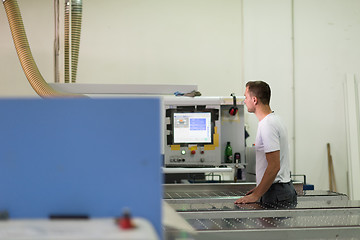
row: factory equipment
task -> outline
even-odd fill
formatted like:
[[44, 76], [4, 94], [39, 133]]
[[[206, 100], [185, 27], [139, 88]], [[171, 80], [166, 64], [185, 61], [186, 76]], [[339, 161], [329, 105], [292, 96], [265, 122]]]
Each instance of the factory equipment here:
[[[346, 239], [358, 237], [360, 233], [359, 216], [360, 218], [360, 202], [348, 207], [347, 203], [333, 206], [325, 202], [300, 202], [299, 206], [277, 209], [267, 208], [258, 204], [247, 205], [243, 206], [235, 205], [231, 202], [229, 204], [230, 209], [214, 211], [192, 212], [181, 213], [180, 215], [188, 221], [198, 232], [197, 240], [204, 239], [286, 239]], [[319, 207], [323, 209], [316, 209], [312, 206]]]
[[[264, 205], [259, 203], [245, 204], [234, 204], [235, 199], [245, 195], [248, 190], [255, 186], [251, 183], [231, 184], [166, 184], [164, 190], [164, 200], [184, 219], [198, 232], [193, 238], [198, 240], [225, 239], [357, 239], [360, 234], [360, 201], [349, 201], [347, 195], [326, 191], [303, 191], [302, 183], [293, 183], [298, 195], [298, 200], [297, 204]], [[173, 229], [166, 229], [165, 234], [170, 240], [172, 236], [177, 236], [177, 232]]]
[[[165, 116], [164, 131], [164, 165], [167, 167], [218, 167], [222, 165], [235, 166], [236, 163], [245, 164], [244, 108], [243, 101], [244, 97], [228, 97], [197, 97], [193, 98], [185, 97], [164, 97], [164, 112]], [[231, 144], [233, 155], [229, 162], [225, 157], [225, 150], [227, 143]]]
[[[160, 117], [161, 103], [160, 98], [153, 97], [139, 98], [84, 99], [0, 99], [0, 108], [3, 115], [0, 119], [0, 239], [157, 239], [162, 236], [161, 207], [162, 194]], [[125, 233], [116, 225], [115, 219], [123, 215], [124, 210], [128, 211], [139, 225], [132, 231]], [[146, 143], [139, 152], [139, 140]], [[50, 221], [59, 218], [69, 221]], [[146, 195], [146, 205], [142, 200]], [[77, 224], [72, 224], [75, 218]], [[106, 230], [106, 235], [100, 232]]]

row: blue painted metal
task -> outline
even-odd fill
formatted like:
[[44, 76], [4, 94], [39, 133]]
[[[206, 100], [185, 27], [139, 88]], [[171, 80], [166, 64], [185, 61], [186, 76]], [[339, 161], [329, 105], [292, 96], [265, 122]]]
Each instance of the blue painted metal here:
[[0, 99], [0, 210], [7, 210], [11, 218], [46, 218], [51, 214], [87, 215], [91, 217], [119, 217], [125, 208], [129, 209], [133, 216], [147, 218], [154, 226], [160, 236], [162, 231], [161, 222], [162, 179], [161, 166], [160, 125], [160, 99], [150, 98], [90, 99]]

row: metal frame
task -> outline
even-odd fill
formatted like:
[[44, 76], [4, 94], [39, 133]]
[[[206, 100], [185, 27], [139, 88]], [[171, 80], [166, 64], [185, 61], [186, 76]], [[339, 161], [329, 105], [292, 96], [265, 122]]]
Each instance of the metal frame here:
[[177, 85], [155, 84], [91, 84], [73, 83], [69, 84], [63, 83], [50, 83], [48, 84], [56, 90], [69, 93], [92, 94], [137, 94], [141, 95], [145, 94], [156, 95], [173, 95], [177, 91], [187, 93], [198, 89], [198, 85]]
[[267, 229], [245, 230], [223, 231], [202, 231], [197, 233], [196, 240], [216, 240], [220, 239], [224, 240], [243, 239], [277, 239], [275, 240], [284, 239], [336, 239], [353, 238], [357, 238], [360, 234], [360, 228], [356, 226], [352, 226], [348, 227], [307, 228], [278, 229]]

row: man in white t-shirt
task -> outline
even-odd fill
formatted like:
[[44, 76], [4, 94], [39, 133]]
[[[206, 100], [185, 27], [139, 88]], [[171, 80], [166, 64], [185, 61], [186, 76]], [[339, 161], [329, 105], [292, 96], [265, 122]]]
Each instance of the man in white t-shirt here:
[[290, 178], [290, 167], [288, 139], [286, 128], [279, 117], [271, 110], [270, 105], [271, 90], [268, 84], [262, 81], [251, 81], [246, 84], [245, 98], [244, 102], [249, 112], [255, 114], [259, 121], [257, 134], [255, 143], [256, 157], [256, 180], [257, 184], [255, 188], [251, 190], [243, 197], [235, 201], [235, 203], [251, 203], [259, 201], [266, 204], [276, 204], [280, 203], [291, 204], [296, 204], [297, 200], [297, 195]]

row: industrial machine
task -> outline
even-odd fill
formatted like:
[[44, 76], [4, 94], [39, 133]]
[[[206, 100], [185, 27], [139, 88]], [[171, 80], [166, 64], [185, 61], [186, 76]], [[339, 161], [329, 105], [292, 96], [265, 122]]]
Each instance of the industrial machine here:
[[[264, 205], [259, 203], [245, 204], [233, 204], [236, 199], [246, 194], [255, 185], [250, 183], [225, 184], [166, 184], [164, 190], [164, 200], [171, 207], [197, 231], [190, 239], [202, 240], [223, 239], [335, 239], [357, 239], [360, 235], [360, 201], [350, 201], [346, 195], [327, 191], [303, 191], [302, 184], [295, 182], [294, 186], [298, 194], [298, 200], [297, 204]], [[165, 232], [165, 236], [169, 239], [176, 239], [180, 232], [169, 228]]]
[[[193, 98], [185, 97], [164, 97], [164, 112], [165, 116], [164, 131], [164, 165], [167, 167], [217, 167], [223, 165], [233, 166], [237, 163], [241, 164], [245, 164], [245, 147], [244, 124], [244, 112], [243, 97], [197, 97]], [[232, 158], [225, 160], [225, 150], [227, 143], [230, 143], [232, 148]]]
[[[161, 211], [162, 193], [160, 116], [161, 102], [159, 98], [150, 97], [141, 99], [128, 98], [116, 99], [55, 99], [51, 100], [33, 99], [0, 99], [0, 108], [3, 116], [0, 120], [0, 193], [0, 239], [104, 239], [161, 239], [162, 234]], [[136, 228], [127, 231], [117, 226], [116, 220], [125, 212], [129, 213], [135, 220]], [[139, 152], [138, 143], [140, 139], [146, 143]], [[146, 195], [146, 205], [142, 200]]]

